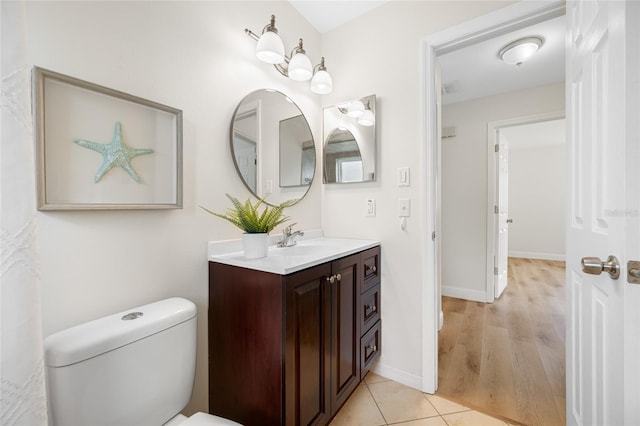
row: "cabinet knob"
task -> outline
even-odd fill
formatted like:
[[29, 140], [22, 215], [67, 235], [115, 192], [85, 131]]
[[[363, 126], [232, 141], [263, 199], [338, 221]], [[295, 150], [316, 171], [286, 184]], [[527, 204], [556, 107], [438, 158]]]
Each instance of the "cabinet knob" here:
[[368, 271], [372, 271], [374, 274], [377, 270], [377, 269], [375, 265], [374, 266], [364, 265], [366, 266], [366, 270]]
[[367, 346], [367, 348], [373, 352], [377, 351], [377, 345], [371, 345]]
[[335, 281], [336, 277], [333, 275], [331, 276], [326, 278], [326, 280], [330, 282], [332, 285]]
[[341, 281], [342, 277], [341, 278], [341, 274], [337, 274], [336, 277], [337, 281]]
[[365, 311], [369, 311], [376, 312], [377, 308], [375, 305], [365, 305]]

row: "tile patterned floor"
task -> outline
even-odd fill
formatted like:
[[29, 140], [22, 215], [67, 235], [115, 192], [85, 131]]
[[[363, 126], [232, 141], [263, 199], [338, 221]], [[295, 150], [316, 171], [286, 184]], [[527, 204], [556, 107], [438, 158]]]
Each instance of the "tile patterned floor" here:
[[425, 426], [509, 426], [507, 423], [435, 395], [426, 394], [370, 372], [331, 422], [329, 426], [381, 426], [392, 425]]

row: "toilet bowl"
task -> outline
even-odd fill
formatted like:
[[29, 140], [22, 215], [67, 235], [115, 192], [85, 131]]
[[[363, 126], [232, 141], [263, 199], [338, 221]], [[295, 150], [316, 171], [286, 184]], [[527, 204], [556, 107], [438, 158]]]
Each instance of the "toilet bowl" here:
[[50, 424], [54, 426], [179, 426], [240, 425], [236, 422], [201, 412], [187, 418], [180, 413], [190, 400], [195, 376], [196, 354], [196, 307], [194, 303], [182, 298], [171, 298], [117, 313], [64, 330], [47, 337], [44, 343]]

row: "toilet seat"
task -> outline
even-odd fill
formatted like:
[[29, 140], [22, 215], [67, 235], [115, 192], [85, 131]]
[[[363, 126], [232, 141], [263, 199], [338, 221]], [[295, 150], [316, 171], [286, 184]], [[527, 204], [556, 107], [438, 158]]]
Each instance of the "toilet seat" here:
[[201, 412], [197, 412], [182, 423], [180, 423], [180, 426], [243, 426], [238, 423], [233, 421], [209, 414]]

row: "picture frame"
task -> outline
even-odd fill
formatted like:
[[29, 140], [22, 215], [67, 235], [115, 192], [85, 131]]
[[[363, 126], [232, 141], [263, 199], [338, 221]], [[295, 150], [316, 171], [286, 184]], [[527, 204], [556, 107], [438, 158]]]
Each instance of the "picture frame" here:
[[37, 210], [115, 210], [138, 209], [182, 209], [182, 111], [171, 107], [39, 67], [32, 69], [32, 92], [36, 154]]

